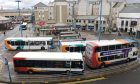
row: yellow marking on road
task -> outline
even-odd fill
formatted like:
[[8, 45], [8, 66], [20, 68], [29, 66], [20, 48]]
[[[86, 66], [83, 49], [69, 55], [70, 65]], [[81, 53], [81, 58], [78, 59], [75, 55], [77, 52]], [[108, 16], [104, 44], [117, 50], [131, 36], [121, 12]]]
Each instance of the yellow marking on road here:
[[101, 77], [99, 78], [92, 79], [86, 80], [84, 80], [72, 82], [62, 83], [57, 83], [60, 84], [76, 84], [85, 83], [92, 82], [100, 80], [102, 80], [107, 79], [105, 77]]

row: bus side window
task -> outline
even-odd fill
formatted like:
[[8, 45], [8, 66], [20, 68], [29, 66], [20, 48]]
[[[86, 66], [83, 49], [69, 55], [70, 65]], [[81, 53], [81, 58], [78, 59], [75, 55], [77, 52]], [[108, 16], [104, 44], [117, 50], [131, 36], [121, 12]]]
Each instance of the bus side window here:
[[34, 45], [34, 42], [32, 41], [30, 41], [30, 45]]
[[25, 42], [25, 45], [28, 45], [28, 42]]
[[7, 41], [8, 44], [10, 44], [10, 41]]
[[10, 41], [11, 45], [14, 46], [15, 45], [14, 41]]
[[122, 44], [122, 48], [127, 48], [128, 47], [127, 44]]
[[69, 51], [69, 47], [64, 48], [68, 51]]
[[25, 41], [21, 41], [20, 43], [21, 45], [25, 45]]
[[102, 51], [108, 51], [108, 46], [103, 46], [102, 49]]
[[65, 66], [66, 68], [70, 68], [70, 61], [66, 61]]
[[100, 52], [101, 51], [101, 47], [97, 47], [95, 50], [95, 52]]
[[110, 45], [112, 46], [109, 46], [109, 50], [115, 50], [115, 46], [114, 45]]
[[121, 49], [121, 45], [116, 45], [116, 49]]

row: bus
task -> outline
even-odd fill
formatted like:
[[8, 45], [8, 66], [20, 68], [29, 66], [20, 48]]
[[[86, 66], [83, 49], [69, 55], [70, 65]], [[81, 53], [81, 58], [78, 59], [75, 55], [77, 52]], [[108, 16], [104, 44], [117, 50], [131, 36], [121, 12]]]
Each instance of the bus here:
[[31, 74], [37, 72], [45, 72], [52, 71], [61, 72], [65, 72], [69, 73], [72, 72], [83, 73], [84, 71], [84, 63], [83, 58], [81, 53], [70, 53], [54, 52], [21, 52], [17, 53], [13, 58], [13, 60], [14, 68], [15, 72], [20, 73], [27, 73]]
[[22, 23], [20, 28], [23, 30], [26, 30], [27, 28], [27, 24], [28, 23], [24, 22]]
[[104, 67], [110, 65], [122, 63], [127, 62], [134, 60], [136, 60], [138, 56], [138, 42], [134, 40], [128, 39], [119, 39], [115, 40], [103, 40], [91, 42], [87, 43], [85, 53], [85, 61], [86, 65], [87, 65], [91, 68], [99, 68]]
[[81, 52], [83, 55], [84, 57], [84, 54], [86, 43], [91, 42], [92, 42], [92, 40], [82, 41], [72, 41], [68, 40], [70, 41], [59, 41], [58, 45], [60, 53], [61, 52]]
[[53, 37], [8, 37], [10, 38], [6, 38], [4, 41], [5, 47], [9, 50], [38, 50], [38, 49], [42, 50], [49, 49], [53, 49], [54, 47]]
[[79, 38], [79, 34], [64, 34], [66, 35], [61, 35], [59, 36], [59, 40], [70, 39], [78, 39]]

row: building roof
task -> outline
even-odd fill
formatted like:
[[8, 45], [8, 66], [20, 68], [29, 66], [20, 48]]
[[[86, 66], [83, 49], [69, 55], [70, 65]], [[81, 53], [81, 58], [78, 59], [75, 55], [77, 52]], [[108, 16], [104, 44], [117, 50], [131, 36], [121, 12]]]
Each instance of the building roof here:
[[77, 19], [96, 19], [97, 17], [98, 16], [94, 16], [84, 15], [80, 15], [75, 18]]
[[40, 2], [38, 3], [33, 7], [47, 7], [47, 5], [43, 4], [45, 3]]
[[0, 16], [0, 20], [9, 20], [9, 18], [4, 17]]
[[129, 5], [127, 5], [122, 9], [123, 10], [119, 12], [122, 13], [140, 13], [140, 4], [133, 4]]

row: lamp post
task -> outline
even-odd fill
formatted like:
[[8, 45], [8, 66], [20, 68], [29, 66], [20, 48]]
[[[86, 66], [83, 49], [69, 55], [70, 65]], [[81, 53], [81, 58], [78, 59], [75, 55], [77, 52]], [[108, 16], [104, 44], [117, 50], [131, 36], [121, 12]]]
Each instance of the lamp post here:
[[16, 0], [16, 1], [18, 4], [18, 9], [19, 15], [18, 16], [20, 24], [20, 27], [19, 28], [21, 32], [21, 38], [23, 36], [22, 33], [21, 20], [20, 11], [19, 4], [21, 1], [20, 0]]
[[76, 27], [75, 14], [75, 9], [74, 11], [75, 6], [74, 5], [75, 5], [75, 1], [73, 0], [73, 6], [72, 5], [73, 9], [72, 7], [73, 13], [72, 11], [73, 22], [73, 26], [75, 31], [76, 31]]
[[98, 28], [99, 30], [99, 36], [98, 40], [100, 41], [101, 33], [101, 22], [102, 10], [102, 0], [100, 0], [100, 18], [99, 22], [100, 20]]

